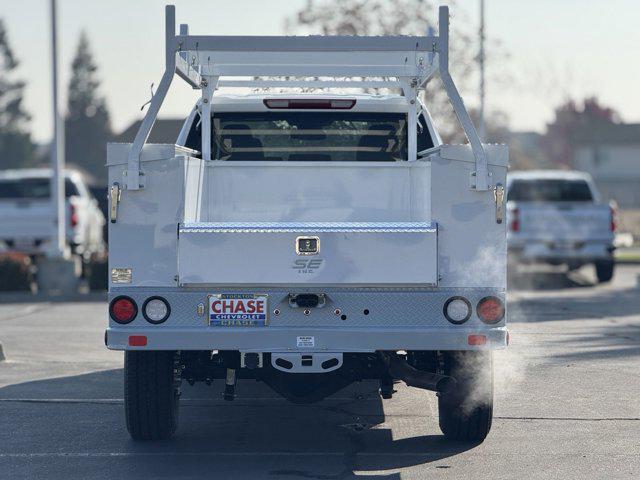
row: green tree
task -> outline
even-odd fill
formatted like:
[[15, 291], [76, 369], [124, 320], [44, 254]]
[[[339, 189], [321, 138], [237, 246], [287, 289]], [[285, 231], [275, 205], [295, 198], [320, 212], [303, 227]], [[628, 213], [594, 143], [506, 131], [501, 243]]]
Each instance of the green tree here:
[[104, 97], [100, 96], [99, 92], [100, 82], [97, 78], [97, 72], [98, 68], [94, 61], [86, 33], [82, 31], [76, 53], [72, 63], [72, 75], [69, 83], [67, 115], [65, 121], [65, 142], [66, 162], [83, 170], [91, 176], [97, 184], [107, 184], [107, 172], [105, 167], [106, 157], [106, 144], [112, 136], [109, 114]]
[[25, 111], [23, 104], [23, 94], [25, 81], [13, 79], [15, 70], [18, 66], [18, 62], [14, 55], [9, 43], [7, 32], [4, 23], [0, 18], [0, 168], [11, 168], [32, 166], [35, 162], [35, 148], [28, 128], [30, 119], [30, 115]]

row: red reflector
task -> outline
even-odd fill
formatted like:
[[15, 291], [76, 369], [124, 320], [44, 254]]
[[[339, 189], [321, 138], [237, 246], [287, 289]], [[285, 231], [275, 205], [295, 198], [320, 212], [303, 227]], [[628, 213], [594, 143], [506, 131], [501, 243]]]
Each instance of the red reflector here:
[[129, 336], [129, 346], [135, 346], [139, 347], [146, 346], [147, 344], [147, 337], [142, 335], [132, 335], [134, 336]]
[[281, 99], [264, 99], [263, 102], [266, 107], [270, 109], [351, 109], [356, 103], [356, 99]]
[[114, 299], [110, 305], [109, 312], [112, 319], [119, 323], [129, 323], [137, 316], [137, 307], [133, 300], [128, 297], [122, 296]]
[[71, 209], [70, 221], [71, 227], [75, 228], [78, 224], [78, 216], [76, 210], [76, 205], [72, 204], [70, 205]]
[[504, 306], [501, 300], [496, 297], [489, 296], [482, 299], [477, 306], [477, 313], [481, 320], [486, 323], [498, 323], [504, 316]]
[[617, 217], [617, 211], [615, 207], [611, 206], [610, 207], [610, 230], [615, 233], [617, 226], [617, 221], [616, 223]]
[[478, 346], [485, 345], [486, 343], [486, 336], [484, 335], [469, 335], [468, 338], [468, 344], [472, 346]]
[[519, 210], [515, 208], [510, 211], [511, 215], [510, 230], [514, 232], [518, 232], [520, 231]]

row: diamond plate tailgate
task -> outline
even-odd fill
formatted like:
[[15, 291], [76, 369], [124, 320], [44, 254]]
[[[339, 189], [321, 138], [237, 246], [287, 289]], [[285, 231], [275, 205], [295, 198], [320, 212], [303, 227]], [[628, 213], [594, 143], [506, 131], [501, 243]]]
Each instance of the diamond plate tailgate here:
[[[262, 222], [248, 223], [222, 222], [218, 223], [186, 223], [179, 226], [178, 255], [179, 281], [181, 285], [217, 285], [336, 284], [359, 285], [437, 285], [437, 229], [435, 224], [420, 222], [355, 223], [270, 223]], [[319, 240], [317, 253], [301, 252], [297, 246], [299, 237], [315, 237]]]

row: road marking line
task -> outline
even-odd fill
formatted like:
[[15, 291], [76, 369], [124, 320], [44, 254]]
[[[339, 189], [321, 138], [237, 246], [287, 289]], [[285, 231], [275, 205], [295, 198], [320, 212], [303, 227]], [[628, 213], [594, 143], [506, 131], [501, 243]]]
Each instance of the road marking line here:
[[[205, 456], [214, 457], [248, 457], [252, 456], [271, 457], [318, 457], [335, 456], [340, 457], [353, 455], [347, 452], [297, 452], [288, 451], [284, 452], [97, 452], [93, 453], [71, 452], [67, 453], [59, 452], [27, 453], [0, 453], [0, 458], [94, 458], [106, 458], [111, 457], [115, 458], [132, 457], [197, 457]], [[443, 455], [459, 455], [461, 451], [456, 450], [452, 451], [426, 452], [357, 452], [353, 454], [358, 457], [416, 457], [442, 459]], [[640, 456], [638, 453], [589, 453], [590, 456], [614, 457], [623, 458]], [[519, 452], [483, 452], [481, 456], [502, 456], [510, 454], [516, 456], [528, 456]], [[580, 452], [547, 454], [551, 456], [562, 457], [584, 455]], [[529, 454], [530, 457], [536, 454]]]
[[532, 417], [498, 416], [494, 416], [493, 419], [510, 420], [540, 420], [563, 421], [640, 421], [640, 417], [601, 417], [597, 418], [575, 417]]
[[[119, 398], [86, 399], [76, 398], [65, 399], [63, 398], [42, 399], [38, 398], [0, 398], [0, 402], [11, 403], [49, 403], [53, 404], [57, 403], [66, 404], [123, 404], [125, 399]], [[181, 405], [227, 405], [228, 403], [221, 400], [219, 402], [214, 399], [191, 399], [185, 398], [181, 400]], [[291, 406], [284, 398], [276, 397], [243, 397], [230, 405], [241, 405], [243, 401], [276, 401]], [[361, 398], [349, 397], [330, 397], [322, 401], [352, 401], [377, 400], [377, 397], [365, 397]]]
[[[0, 398], [0, 402], [9, 403], [34, 403], [57, 404], [95, 404], [120, 405], [124, 403], [124, 399], [113, 398], [91, 399], [49, 399], [27, 398]], [[520, 417], [516, 416], [494, 416], [493, 418], [497, 420], [528, 420], [551, 421], [640, 421], [640, 417], [544, 417], [524, 416]], [[217, 402], [209, 399], [185, 399], [181, 401], [181, 405], [186, 406], [227, 406], [228, 404], [221, 401]], [[259, 401], [274, 400], [285, 404], [285, 400], [277, 397], [248, 397], [228, 406], [235, 406], [239, 407], [246, 406], [242, 402], [248, 400], [255, 400]], [[339, 397], [326, 399], [324, 401], [338, 401], [377, 400], [374, 398], [368, 398]], [[424, 417], [429, 415], [413, 415], [386, 413], [385, 417], [389, 418], [394, 417]], [[362, 416], [377, 416], [380, 414], [359, 414]], [[299, 407], [305, 407], [305, 405], [296, 405]], [[292, 406], [287, 403], [287, 407]]]

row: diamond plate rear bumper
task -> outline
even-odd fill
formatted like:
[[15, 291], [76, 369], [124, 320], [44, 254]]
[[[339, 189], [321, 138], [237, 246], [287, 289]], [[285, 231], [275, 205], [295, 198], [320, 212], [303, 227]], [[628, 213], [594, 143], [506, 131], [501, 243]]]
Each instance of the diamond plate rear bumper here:
[[[312, 352], [316, 351], [347, 352], [369, 352], [379, 350], [456, 350], [479, 349], [499, 349], [507, 346], [507, 327], [498, 327], [481, 329], [403, 328], [356, 329], [352, 328], [337, 329], [319, 328], [273, 328], [269, 327], [257, 328], [160, 328], [150, 327], [142, 328], [112, 327], [107, 330], [107, 345], [110, 350], [238, 350], [248, 352]], [[128, 342], [129, 335], [146, 335], [148, 344], [144, 347], [129, 347]], [[482, 346], [469, 346], [467, 336], [481, 334], [487, 336], [487, 343]], [[314, 338], [314, 347], [297, 348], [297, 339], [301, 336]]]
[[[134, 299], [140, 309], [145, 299], [155, 295], [163, 296], [171, 306], [171, 315], [164, 324], [153, 325], [144, 320], [141, 311], [130, 324], [120, 325], [111, 320], [107, 333], [107, 347], [116, 350], [136, 349], [159, 350], [208, 350], [223, 349], [262, 352], [304, 352], [317, 351], [340, 352], [368, 352], [378, 350], [451, 350], [504, 348], [507, 344], [507, 331], [504, 319], [493, 327], [480, 322], [475, 311], [478, 300], [491, 294], [505, 301], [505, 291], [491, 288], [425, 288], [353, 289], [339, 288], [305, 289], [306, 294], [316, 290], [326, 295], [326, 306], [313, 309], [306, 316], [303, 308], [291, 308], [287, 297], [297, 289], [242, 289], [243, 293], [268, 293], [271, 316], [267, 327], [213, 327], [208, 325], [207, 313], [198, 314], [198, 305], [207, 305], [206, 296], [212, 293], [221, 293], [220, 289], [185, 289], [134, 287], [112, 288], [110, 299], [120, 295], [127, 295]], [[473, 310], [471, 318], [462, 325], [451, 324], [445, 318], [442, 310], [447, 298], [460, 295], [470, 300]], [[147, 336], [147, 345], [143, 347], [129, 347], [129, 338], [132, 334]], [[469, 346], [468, 335], [486, 335], [486, 344], [479, 346]], [[313, 346], [298, 347], [298, 337], [313, 337]], [[229, 288], [224, 293], [231, 293], [238, 290]]]

